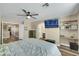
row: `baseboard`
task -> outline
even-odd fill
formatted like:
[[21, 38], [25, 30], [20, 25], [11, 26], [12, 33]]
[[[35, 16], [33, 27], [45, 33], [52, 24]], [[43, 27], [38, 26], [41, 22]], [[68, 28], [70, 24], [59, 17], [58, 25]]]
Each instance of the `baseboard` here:
[[59, 45], [63, 45], [69, 47], [69, 44], [60, 43], [62, 44]]

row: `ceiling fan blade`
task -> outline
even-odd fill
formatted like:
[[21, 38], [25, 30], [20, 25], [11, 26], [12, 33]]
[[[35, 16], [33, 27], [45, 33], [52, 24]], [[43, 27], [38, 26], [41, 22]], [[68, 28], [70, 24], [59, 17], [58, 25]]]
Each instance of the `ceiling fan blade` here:
[[30, 16], [34, 19], [38, 19], [37, 18]]
[[23, 9], [21, 10], [25, 13], [27, 13], [25, 9]]
[[50, 6], [49, 5], [49, 3], [45, 3], [41, 6], [46, 7]]
[[32, 16], [36, 16], [40, 14], [38, 14], [32, 14]]

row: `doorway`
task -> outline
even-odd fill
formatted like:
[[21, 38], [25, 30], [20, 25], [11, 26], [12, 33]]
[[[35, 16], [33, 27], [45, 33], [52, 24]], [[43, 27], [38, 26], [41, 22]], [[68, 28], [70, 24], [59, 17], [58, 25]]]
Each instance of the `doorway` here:
[[4, 22], [3, 25], [3, 29], [2, 27], [3, 31], [3, 43], [7, 43], [19, 40], [19, 24], [15, 24], [9, 23]]

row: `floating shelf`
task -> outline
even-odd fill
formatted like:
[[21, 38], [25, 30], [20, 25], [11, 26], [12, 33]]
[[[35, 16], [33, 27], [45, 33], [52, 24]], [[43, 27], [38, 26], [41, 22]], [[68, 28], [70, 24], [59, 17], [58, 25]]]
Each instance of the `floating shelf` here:
[[63, 23], [67, 23], [78, 22], [78, 20], [72, 20], [68, 21], [63, 21]]

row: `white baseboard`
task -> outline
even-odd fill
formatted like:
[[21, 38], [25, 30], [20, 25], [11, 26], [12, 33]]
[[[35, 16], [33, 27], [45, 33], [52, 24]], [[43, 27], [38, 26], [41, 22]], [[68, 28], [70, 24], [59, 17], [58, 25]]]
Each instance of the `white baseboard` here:
[[69, 44], [61, 43], [60, 45], [69, 46], [67, 47], [71, 46]]

